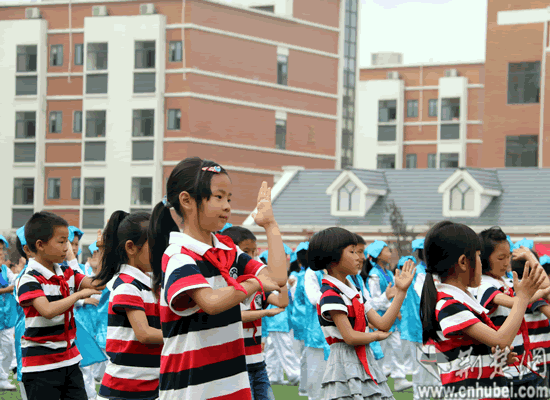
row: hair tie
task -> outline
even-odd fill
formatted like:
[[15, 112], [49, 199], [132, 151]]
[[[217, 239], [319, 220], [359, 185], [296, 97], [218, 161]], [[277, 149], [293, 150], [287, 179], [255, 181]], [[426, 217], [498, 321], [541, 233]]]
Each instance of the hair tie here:
[[162, 201], [165, 207], [166, 205], [167, 207], [167, 195], [165, 195], [162, 200]]
[[205, 167], [202, 168], [203, 171], [205, 171], [211, 172], [219, 174], [221, 171], [221, 167], [218, 165], [215, 166]]

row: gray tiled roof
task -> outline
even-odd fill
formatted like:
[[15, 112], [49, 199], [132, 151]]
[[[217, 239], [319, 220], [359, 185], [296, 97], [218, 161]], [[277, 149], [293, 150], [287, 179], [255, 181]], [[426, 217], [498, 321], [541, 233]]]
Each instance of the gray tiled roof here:
[[[386, 205], [392, 200], [401, 208], [405, 221], [409, 225], [424, 225], [447, 218], [442, 215], [443, 194], [438, 193], [438, 187], [457, 170], [453, 169], [415, 169], [372, 171], [353, 169], [355, 175], [368, 186], [389, 190], [387, 195], [378, 198], [365, 217], [335, 217], [330, 214], [330, 196], [324, 193], [342, 171], [330, 170], [300, 170], [293, 179], [274, 201], [274, 212], [280, 225], [389, 225], [388, 214], [385, 210]], [[474, 225], [524, 226], [550, 225], [550, 169], [513, 168], [515, 169], [486, 170], [466, 169], [484, 188], [502, 191], [501, 196], [494, 198], [479, 218], [449, 218], [454, 221]]]

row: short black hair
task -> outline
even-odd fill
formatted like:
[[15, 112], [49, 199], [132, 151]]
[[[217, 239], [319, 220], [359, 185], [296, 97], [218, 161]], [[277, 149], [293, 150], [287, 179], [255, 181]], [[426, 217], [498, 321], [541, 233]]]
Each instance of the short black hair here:
[[65, 219], [53, 213], [45, 211], [41, 211], [32, 215], [28, 222], [25, 225], [25, 237], [30, 251], [35, 252], [37, 251], [36, 244], [38, 240], [40, 240], [45, 243], [52, 239], [56, 227], [68, 227], [69, 225]]
[[323, 230], [315, 234], [310, 240], [307, 255], [308, 266], [315, 271], [322, 270], [329, 267], [332, 263], [336, 263], [340, 262], [342, 251], [347, 247], [351, 245], [358, 245], [357, 235], [345, 229], [338, 227], [332, 227]]
[[246, 240], [251, 240], [255, 242], [257, 241], [256, 237], [251, 231], [246, 228], [239, 226], [233, 226], [221, 232], [221, 235], [225, 235], [231, 238], [237, 246], [242, 242]]
[[358, 234], [356, 234], [357, 240], [357, 245], [366, 245], [366, 242], [362, 236]]
[[424, 253], [423, 249], [417, 249], [416, 253], [417, 257], [420, 261], [425, 262]]
[[[520, 279], [523, 275], [524, 267], [525, 269], [526, 260], [521, 259], [523, 260], [512, 260], [511, 265], [512, 272], [513, 271], [515, 271]], [[539, 257], [537, 252], [531, 249], [530, 250], [536, 258], [539, 261]], [[532, 264], [531, 267], [533, 267]]]
[[482, 242], [481, 258], [482, 266], [482, 272], [485, 273], [490, 272], [491, 267], [490, 266], [489, 258], [495, 250], [496, 246], [500, 243], [508, 243], [507, 237], [500, 227], [493, 227], [483, 231], [479, 235]]

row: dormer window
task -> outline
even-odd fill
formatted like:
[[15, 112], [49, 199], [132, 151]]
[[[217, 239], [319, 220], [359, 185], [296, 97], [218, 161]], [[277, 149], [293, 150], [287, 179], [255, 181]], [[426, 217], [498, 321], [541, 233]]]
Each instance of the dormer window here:
[[338, 211], [359, 211], [360, 203], [360, 196], [361, 196], [359, 188], [350, 180], [348, 180], [345, 185], [341, 187], [338, 191]]
[[451, 189], [450, 197], [450, 209], [453, 211], [473, 211], [475, 204], [475, 193], [473, 189], [463, 180], [462, 180]]

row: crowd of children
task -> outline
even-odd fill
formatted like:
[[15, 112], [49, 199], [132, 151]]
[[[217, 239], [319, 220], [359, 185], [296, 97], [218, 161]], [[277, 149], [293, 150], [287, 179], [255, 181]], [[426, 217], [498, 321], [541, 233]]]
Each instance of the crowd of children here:
[[444, 221], [433, 226], [425, 237], [412, 241], [412, 251], [393, 266], [391, 248], [382, 240], [367, 244], [363, 237], [339, 227], [321, 230], [293, 250], [284, 244], [271, 206], [271, 190], [264, 181], [258, 195], [253, 221], [265, 230], [268, 249], [258, 256], [256, 237], [249, 229], [228, 224], [233, 186], [226, 169], [214, 162], [195, 157], [182, 160], [168, 177], [165, 199], [156, 205], [152, 213], [115, 211], [90, 248], [91, 256], [84, 265], [77, 262], [83, 232], [52, 212], [37, 212], [15, 234], [16, 257], [7, 258], [10, 242], [0, 235], [0, 390], [16, 390], [9, 380], [10, 371], [15, 371], [23, 400], [58, 399], [143, 400], [164, 399], [207, 400], [274, 400], [272, 385], [293, 385], [310, 400], [385, 400], [394, 398], [387, 381], [391, 376], [395, 392], [411, 389], [413, 400], [436, 398], [497, 399], [548, 399], [550, 352], [550, 256], [538, 257], [532, 241], [524, 240], [514, 244], [498, 226], [477, 234], [465, 225]]

